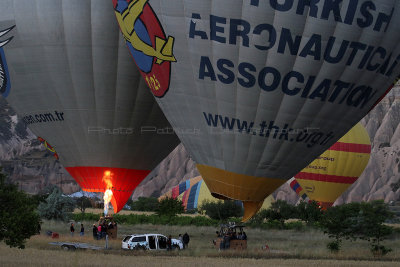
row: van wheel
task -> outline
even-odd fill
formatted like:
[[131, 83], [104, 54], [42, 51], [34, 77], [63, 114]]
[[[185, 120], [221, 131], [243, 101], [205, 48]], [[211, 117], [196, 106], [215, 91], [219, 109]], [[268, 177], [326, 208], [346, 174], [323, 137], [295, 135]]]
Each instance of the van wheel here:
[[180, 247], [177, 245], [173, 245], [172, 248], [172, 250], [180, 250]]

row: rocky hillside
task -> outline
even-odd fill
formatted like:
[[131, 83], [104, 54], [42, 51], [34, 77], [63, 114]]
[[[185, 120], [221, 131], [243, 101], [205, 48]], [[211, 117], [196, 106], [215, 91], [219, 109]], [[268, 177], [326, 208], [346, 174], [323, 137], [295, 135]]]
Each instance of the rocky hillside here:
[[[400, 190], [395, 193], [391, 191], [390, 184], [400, 179], [400, 129], [399, 125], [400, 119], [400, 86], [398, 86], [372, 111], [362, 120], [370, 135], [372, 143], [372, 153], [370, 161], [365, 171], [355, 184], [339, 199], [336, 203], [377, 199], [384, 199], [388, 202], [400, 198]], [[18, 182], [21, 188], [31, 193], [37, 193], [48, 185], [55, 184], [61, 187], [64, 192], [69, 194], [80, 190], [70, 175], [65, 171], [57, 160], [48, 152], [41, 145], [23, 123], [18, 120], [16, 115], [3, 99], [0, 99], [0, 163], [6, 173], [10, 175], [12, 181]], [[199, 175], [192, 160], [183, 146], [179, 145], [164, 161], [160, 163], [138, 187], [133, 195], [134, 199], [143, 196], [158, 196], [183, 180]], [[273, 194], [276, 198], [295, 203], [299, 199], [286, 183]]]
[[22, 121], [18, 120], [17, 116], [4, 99], [0, 97], [0, 165], [5, 173], [8, 174], [12, 182], [19, 184], [20, 189], [24, 190], [29, 193], [37, 193], [49, 185], [54, 184], [60, 187], [64, 192], [69, 194], [80, 190], [78, 186], [73, 179], [53, 156], [50, 152], [48, 152], [33, 133], [29, 131], [26, 126]]
[[362, 176], [353, 184], [351, 188], [337, 200], [338, 204], [351, 201], [366, 201], [376, 199], [383, 199], [387, 202], [400, 198], [400, 189], [396, 192], [392, 192], [390, 184], [400, 180], [400, 86], [394, 88], [377, 107], [368, 114], [362, 121], [370, 136], [372, 145], [372, 151], [370, 160]]

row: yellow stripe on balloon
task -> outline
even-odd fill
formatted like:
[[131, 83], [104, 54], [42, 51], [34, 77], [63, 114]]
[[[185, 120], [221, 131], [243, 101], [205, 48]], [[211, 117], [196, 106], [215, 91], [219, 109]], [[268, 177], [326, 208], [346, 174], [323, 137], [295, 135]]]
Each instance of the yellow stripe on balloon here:
[[359, 177], [362, 173], [364, 169], [353, 165], [356, 164], [361, 167], [362, 166], [366, 166], [369, 160], [370, 155], [365, 153], [360, 153], [340, 151], [327, 150], [318, 158], [301, 171], [302, 172], [312, 173], [317, 174], [324, 174], [340, 176]]

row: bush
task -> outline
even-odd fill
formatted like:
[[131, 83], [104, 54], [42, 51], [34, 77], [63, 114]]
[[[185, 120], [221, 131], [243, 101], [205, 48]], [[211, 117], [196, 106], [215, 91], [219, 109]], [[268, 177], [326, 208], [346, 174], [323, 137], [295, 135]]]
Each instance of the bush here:
[[127, 204], [128, 205], [131, 207], [131, 210], [138, 211], [145, 211], [154, 212], [157, 210], [158, 206], [159, 203], [157, 198], [153, 197], [139, 197], [138, 200], [134, 201], [130, 200]]
[[294, 222], [289, 222], [285, 223], [285, 227], [286, 229], [290, 229], [297, 230], [297, 231], [304, 230], [304, 226], [302, 222], [300, 221], [292, 221]]
[[184, 209], [182, 201], [177, 199], [166, 197], [168, 198], [164, 198], [158, 202], [158, 206], [156, 210], [157, 215], [160, 216], [174, 217], [178, 214], [184, 213]]
[[286, 201], [278, 200], [275, 202], [273, 202], [271, 206], [265, 213], [266, 218], [270, 221], [275, 220], [279, 221], [282, 229], [285, 227], [285, 220], [293, 218], [297, 218], [298, 216], [296, 207], [293, 205], [288, 204]]
[[97, 222], [103, 214], [99, 213], [100, 214], [86, 213], [75, 213], [77, 214], [73, 214], [72, 219], [75, 221], [90, 221]]
[[389, 210], [387, 205], [382, 201], [373, 201], [369, 203], [351, 203], [329, 208], [323, 215], [320, 223], [325, 233], [329, 235], [330, 238], [334, 238], [339, 250], [342, 239], [354, 239], [359, 238], [370, 242], [371, 250], [375, 255], [379, 254], [384, 255], [391, 251], [391, 248], [386, 248], [379, 243], [393, 232], [392, 228], [383, 224], [387, 220], [393, 217], [393, 215]]
[[36, 234], [40, 229], [40, 218], [36, 211], [37, 201], [22, 191], [19, 191], [16, 185], [6, 182], [6, 176], [0, 172], [0, 241], [3, 241], [11, 247], [25, 248], [25, 240]]
[[314, 201], [310, 202], [307, 202], [303, 201], [298, 204], [296, 208], [297, 210], [297, 217], [308, 224], [308, 225], [312, 225], [316, 222], [320, 221], [321, 218], [323, 213], [321, 209], [319, 207], [318, 203]]
[[50, 220], [58, 220], [67, 221], [72, 215], [75, 205], [74, 201], [71, 198], [63, 196], [63, 195], [60, 189], [56, 187], [50, 195], [46, 198], [46, 202], [40, 203], [38, 207], [39, 215], [43, 218]]
[[390, 248], [386, 248], [379, 243], [385, 239], [385, 238], [393, 233], [392, 227], [383, 224], [385, 221], [392, 218], [394, 215], [389, 209], [387, 204], [384, 203], [383, 200], [379, 200], [366, 203], [361, 203], [360, 208], [359, 217], [359, 221], [360, 227], [357, 228], [357, 234], [360, 239], [366, 240], [370, 243], [372, 254], [373, 252], [375, 256], [378, 253], [383, 256], [392, 250]]
[[213, 202], [205, 200], [200, 207], [199, 210], [203, 212], [207, 215], [212, 219], [222, 221], [226, 221], [230, 218], [233, 217], [242, 217], [243, 215], [243, 208], [232, 200], [223, 200], [225, 201], [220, 200], [216, 202]]
[[371, 246], [371, 252], [372, 252], [374, 256], [378, 257], [383, 256], [387, 254], [393, 250], [389, 248], [384, 247], [386, 246], [380, 245], [375, 244]]
[[329, 242], [327, 245], [328, 250], [333, 253], [335, 253], [339, 252], [341, 245], [341, 244], [338, 240], [334, 240], [336, 241]]
[[91, 198], [85, 197], [87, 196], [83, 196], [75, 199], [76, 205], [83, 214], [87, 208], [91, 208], [92, 207], [92, 203], [90, 199]]
[[[117, 214], [113, 216], [115, 221], [119, 224], [126, 224], [131, 225], [142, 224], [165, 225], [173, 225], [186, 226], [190, 225], [199, 226], [218, 226], [219, 222], [203, 216], [197, 216], [193, 217], [185, 216], [173, 216], [175, 217], [165, 216], [139, 214], [121, 215]], [[79, 214], [74, 214], [74, 219], [77, 221], [97, 221], [102, 214], [93, 214], [87, 213], [83, 214], [81, 213]]]
[[268, 211], [265, 209], [263, 209], [258, 212], [249, 220], [248, 224], [256, 227], [264, 223], [264, 222], [268, 215]]
[[[336, 239], [331, 243], [335, 242], [337, 244], [337, 248], [340, 249], [340, 245], [343, 239], [356, 239], [356, 227], [360, 227], [358, 223], [359, 203], [350, 203], [342, 205], [328, 208], [324, 213], [321, 219], [320, 223], [323, 230], [325, 234], [328, 234], [329, 238]], [[328, 250], [330, 245], [328, 243]]]

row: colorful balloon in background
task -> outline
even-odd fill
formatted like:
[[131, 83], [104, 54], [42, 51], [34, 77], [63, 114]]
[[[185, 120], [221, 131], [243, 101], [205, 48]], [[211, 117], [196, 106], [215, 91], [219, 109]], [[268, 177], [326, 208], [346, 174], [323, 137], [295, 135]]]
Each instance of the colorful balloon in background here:
[[308, 202], [310, 201], [305, 191], [298, 182], [295, 178], [292, 178], [287, 181], [288, 184], [296, 194], [300, 197], [302, 201]]
[[[185, 211], [193, 210], [199, 208], [205, 201], [210, 202], [216, 202], [220, 200], [212, 196], [210, 190], [209, 190], [200, 175], [182, 182], [161, 196], [160, 195], [160, 200], [166, 197], [172, 198], [176, 199], [177, 198], [182, 201]], [[272, 196], [268, 196], [263, 202], [262, 209], [268, 209], [274, 201], [274, 199]], [[244, 204], [240, 201], [235, 201], [236, 204], [241, 206]]]
[[300, 172], [294, 176], [295, 180], [304, 190], [309, 199], [318, 202], [321, 207], [325, 209], [333, 205], [337, 198], [343, 194], [361, 175], [366, 167], [370, 158], [371, 146], [369, 135], [364, 127], [358, 122], [349, 132]]
[[200, 173], [214, 197], [242, 200], [245, 208], [244, 221], [252, 217], [262, 205], [264, 198], [305, 167], [346, 133], [372, 108], [400, 74], [400, 2], [392, 0], [374, 1], [313, 1], [205, 0], [201, 1], [185, 0], [111, 0], [121, 31], [139, 69], [164, 113], [195, 162]]
[[135, 188], [161, 160], [173, 150], [179, 142], [175, 134], [171, 134], [171, 127], [150, 93], [131, 59], [119, 30], [109, 0], [97, 0], [85, 1], [77, 0], [59, 1], [37, 0], [0, 1], [0, 35], [7, 43], [1, 42], [2, 73], [6, 73], [7, 86], [1, 87], [3, 96], [33, 132], [52, 145], [52, 149], [57, 152], [61, 163], [85, 191], [112, 193], [111, 202], [115, 212], [121, 210]]

